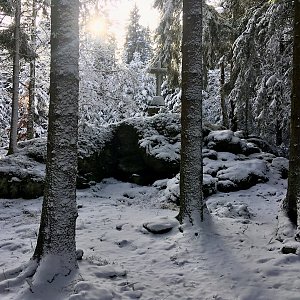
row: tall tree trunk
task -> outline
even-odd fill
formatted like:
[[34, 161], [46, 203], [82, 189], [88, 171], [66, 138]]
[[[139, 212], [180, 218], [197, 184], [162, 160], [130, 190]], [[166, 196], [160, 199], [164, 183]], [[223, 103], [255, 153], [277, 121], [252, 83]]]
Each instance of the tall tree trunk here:
[[202, 38], [202, 9], [203, 1], [195, 0], [183, 0], [183, 26], [182, 49], [182, 88], [181, 133], [181, 155], [180, 178], [180, 212], [178, 217], [181, 222], [188, 222], [192, 224], [203, 222], [203, 203], [202, 186], [203, 178], [202, 155], [202, 89], [203, 85]]
[[292, 84], [291, 107], [291, 116], [290, 139], [289, 170], [287, 195], [284, 204], [284, 208], [293, 224], [300, 226], [300, 0], [294, 0], [294, 34], [293, 57], [293, 71]]
[[8, 154], [14, 154], [17, 150], [18, 125], [18, 115], [19, 93], [19, 83], [20, 61], [20, 28], [21, 6], [21, 0], [15, 0], [15, 20], [14, 43], [14, 47], [15, 45], [13, 60], [13, 87], [12, 106], [11, 119], [10, 134], [10, 138]]
[[[29, 92], [28, 111], [27, 132], [27, 139], [33, 139], [34, 137], [34, 122], [35, 102], [35, 87], [36, 89], [35, 79], [36, 73], [35, 75], [36, 61], [35, 55], [30, 62], [30, 75]], [[31, 46], [34, 52], [36, 52], [36, 25], [37, 9], [37, 5], [36, 0], [32, 0], [32, 7], [31, 34]]]
[[78, 128], [78, 110], [79, 76], [78, 64], [79, 54], [79, 29], [78, 25], [79, 7], [79, 0], [68, 1], [62, 0], [52, 0], [51, 5], [51, 64], [50, 87], [49, 125], [48, 133], [46, 174], [44, 196], [40, 226], [37, 244], [33, 257], [40, 263], [49, 259], [54, 262], [50, 273], [66, 275], [77, 268], [75, 236], [75, 227], [77, 215], [76, 196], [77, 152]]
[[225, 100], [224, 90], [223, 92], [225, 81], [225, 70], [224, 61], [224, 57], [223, 57], [220, 63], [220, 91], [221, 105], [222, 119], [222, 123], [225, 128], [229, 128], [229, 124], [227, 108]]
[[244, 119], [245, 117], [244, 123], [245, 121], [244, 126], [244, 134], [246, 138], [248, 137], [249, 133], [249, 100], [248, 95], [246, 95], [245, 102], [245, 110]]

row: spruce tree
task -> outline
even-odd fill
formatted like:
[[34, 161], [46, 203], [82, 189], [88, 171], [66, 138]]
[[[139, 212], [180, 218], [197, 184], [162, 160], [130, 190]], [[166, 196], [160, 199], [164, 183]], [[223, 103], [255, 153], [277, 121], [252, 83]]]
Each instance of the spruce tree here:
[[127, 27], [127, 32], [124, 47], [124, 51], [125, 61], [128, 65], [134, 58], [134, 54], [139, 53], [142, 62], [145, 62], [151, 58], [151, 38], [149, 29], [146, 28], [140, 25], [140, 17], [139, 10], [136, 4], [135, 4], [132, 11], [130, 13], [130, 21]]
[[[183, 0], [155, 0], [154, 5], [161, 13], [160, 23], [156, 31], [155, 39], [158, 46], [155, 54], [156, 58], [169, 70], [167, 75], [169, 85], [176, 88], [180, 85], [181, 52], [180, 51], [182, 35], [182, 24], [181, 20], [182, 10], [182, 4]], [[227, 20], [220, 16], [214, 8], [204, 3], [203, 6], [203, 58], [203, 66], [204, 70], [203, 74], [204, 84], [205, 85], [207, 81], [207, 75], [208, 69], [216, 68], [221, 57], [229, 51], [231, 45], [228, 43], [229, 39], [230, 31]]]

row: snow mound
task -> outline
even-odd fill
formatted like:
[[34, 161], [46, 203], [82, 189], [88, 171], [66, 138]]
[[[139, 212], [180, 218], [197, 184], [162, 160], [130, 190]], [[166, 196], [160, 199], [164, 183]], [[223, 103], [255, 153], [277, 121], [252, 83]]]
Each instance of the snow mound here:
[[240, 204], [228, 202], [225, 205], [220, 203], [216, 203], [214, 208], [212, 212], [215, 215], [221, 218], [231, 218], [246, 219], [250, 219], [253, 215], [249, 210], [248, 206], [245, 204]]

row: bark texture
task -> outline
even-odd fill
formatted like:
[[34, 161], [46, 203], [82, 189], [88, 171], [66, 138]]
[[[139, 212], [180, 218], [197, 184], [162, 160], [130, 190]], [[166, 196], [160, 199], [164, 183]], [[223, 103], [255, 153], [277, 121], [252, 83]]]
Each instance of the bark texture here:
[[78, 64], [79, 52], [79, 31], [78, 27], [79, 1], [51, 0], [51, 64], [50, 87], [49, 124], [47, 147], [47, 158], [45, 187], [43, 204], [40, 227], [37, 244], [33, 258], [39, 262], [44, 259], [47, 261], [47, 257], [55, 257], [59, 262], [61, 273], [67, 274], [77, 266], [76, 258], [75, 229], [77, 215], [76, 194], [77, 154], [78, 126], [78, 104], [79, 82]]
[[296, 225], [300, 226], [300, 0], [294, 0], [294, 34], [293, 57], [293, 71], [292, 84], [291, 107], [291, 123], [290, 144], [289, 165], [288, 188], [287, 195], [284, 206], [291, 221]]
[[203, 205], [202, 186], [203, 178], [202, 155], [202, 74], [203, 67], [202, 56], [202, 9], [203, 1], [195, 0], [183, 0], [183, 27], [182, 50], [182, 99], [181, 122], [182, 126], [181, 139], [181, 155], [180, 178], [180, 199], [181, 203], [180, 208], [179, 219], [182, 223], [186, 221], [194, 224], [203, 219]]
[[[35, 102], [35, 87], [36, 89], [35, 79], [36, 73], [35, 75], [36, 61], [35, 55], [30, 62], [30, 75], [29, 92], [28, 111], [27, 132], [27, 139], [33, 139], [34, 137], [34, 122]], [[36, 52], [36, 27], [37, 9], [37, 5], [36, 0], [32, 0], [32, 10], [31, 31], [31, 46], [33, 51]]]
[[227, 108], [226, 103], [225, 96], [223, 91], [225, 82], [225, 69], [224, 60], [222, 60], [220, 64], [220, 94], [222, 118], [222, 122], [224, 127], [227, 128], [229, 128], [229, 124]]
[[20, 62], [20, 29], [21, 7], [21, 0], [15, 0], [15, 21], [14, 42], [15, 48], [13, 58], [13, 85], [12, 106], [11, 119], [10, 134], [10, 138], [8, 154], [14, 154], [17, 150], [18, 123], [18, 114], [19, 92], [19, 84]]

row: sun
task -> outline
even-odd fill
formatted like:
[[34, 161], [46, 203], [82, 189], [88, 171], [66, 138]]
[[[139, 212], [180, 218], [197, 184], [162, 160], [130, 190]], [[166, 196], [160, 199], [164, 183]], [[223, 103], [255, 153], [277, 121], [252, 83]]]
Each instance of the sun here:
[[88, 23], [87, 27], [89, 32], [93, 35], [98, 36], [103, 36], [105, 33], [106, 29], [106, 25], [104, 20], [99, 16], [94, 16], [96, 17], [91, 18], [89, 22]]

